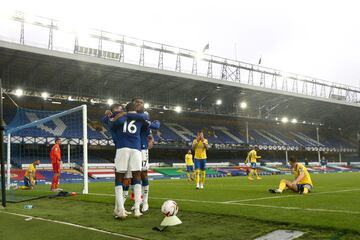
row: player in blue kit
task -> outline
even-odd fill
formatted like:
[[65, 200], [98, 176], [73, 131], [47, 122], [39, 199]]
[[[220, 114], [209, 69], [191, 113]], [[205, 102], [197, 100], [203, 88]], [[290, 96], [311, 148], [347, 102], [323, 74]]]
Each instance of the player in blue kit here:
[[104, 123], [109, 126], [116, 148], [115, 165], [116, 172], [115, 187], [115, 196], [117, 205], [117, 209], [114, 210], [114, 214], [121, 219], [125, 219], [127, 216], [124, 206], [123, 197], [123, 182], [125, 173], [129, 168], [132, 173], [134, 183], [135, 205], [135, 216], [139, 217], [142, 215], [140, 211], [141, 197], [141, 165], [142, 159], [140, 150], [141, 148], [141, 144], [140, 133], [143, 126], [147, 127], [151, 124], [148, 120], [147, 114], [137, 114], [135, 110], [135, 104], [129, 103], [126, 107], [127, 113], [119, 113], [110, 117], [106, 115], [103, 119]]
[[[127, 113], [124, 110], [125, 106], [121, 105], [122, 104], [115, 103], [110, 106], [110, 109], [105, 111], [105, 116], [102, 121], [107, 125], [109, 129], [108, 130], [110, 133], [112, 137], [115, 146], [119, 145], [114, 141], [118, 141], [119, 139], [116, 134], [116, 129], [111, 127], [107, 121], [110, 121], [110, 123], [114, 121], [122, 116], [123, 116]], [[123, 180], [123, 185], [124, 205], [126, 200], [128, 191], [129, 185], [128, 181], [130, 181], [130, 179], [127, 179]], [[116, 202], [115, 200], [114, 217], [117, 217], [117, 211], [118, 207], [117, 200]], [[118, 173], [115, 168], [115, 179], [119, 179], [119, 173]], [[125, 210], [125, 214], [129, 215], [132, 213]]]
[[[151, 149], [154, 141], [152, 136], [151, 129], [152, 129], [156, 130], [160, 128], [160, 122], [156, 120], [156, 121], [152, 122], [151, 125], [142, 127], [140, 135], [141, 141], [142, 167], [141, 171], [142, 189], [142, 194], [143, 198], [142, 205], [142, 212], [144, 212], [148, 211], [149, 207], [148, 203], [149, 187], [148, 175], [149, 165], [149, 149]], [[144, 107], [144, 101], [141, 97], [137, 97], [132, 99], [132, 103], [134, 103], [135, 104], [137, 113], [144, 113], [145, 110]], [[149, 115], [146, 111], [145, 114]]]

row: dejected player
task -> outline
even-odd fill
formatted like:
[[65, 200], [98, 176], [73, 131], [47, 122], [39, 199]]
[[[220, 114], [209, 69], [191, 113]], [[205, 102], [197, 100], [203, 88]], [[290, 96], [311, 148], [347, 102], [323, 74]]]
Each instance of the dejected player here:
[[245, 161], [246, 164], [249, 163], [251, 164], [251, 169], [248, 178], [249, 180], [253, 180], [253, 177], [255, 173], [257, 179], [259, 180], [262, 179], [258, 176], [257, 169], [257, 159], [260, 158], [261, 158], [261, 156], [257, 156], [257, 148], [255, 147], [250, 151], [249, 152]]
[[51, 191], [55, 192], [56, 191], [61, 191], [63, 190], [58, 187], [59, 183], [60, 174], [61, 156], [61, 150], [60, 148], [61, 140], [60, 138], [56, 138], [55, 141], [55, 143], [52, 148], [50, 153], [50, 157], [52, 162], [53, 172], [53, 176], [51, 188]]
[[187, 177], [189, 181], [193, 181], [194, 179], [194, 169], [193, 156], [191, 150], [188, 150], [188, 152], [185, 156], [186, 171]]
[[[196, 189], [203, 189], [206, 175], [206, 170], [205, 172], [207, 155], [206, 153], [208, 148], [208, 140], [204, 138], [203, 130], [199, 130], [197, 133], [197, 137], [193, 140], [192, 147], [194, 149], [195, 153], [194, 159], [195, 161], [196, 184]], [[201, 179], [200, 176], [200, 170], [201, 172]]]
[[281, 193], [286, 190], [289, 189], [295, 192], [297, 192], [301, 194], [306, 194], [312, 191], [313, 187], [313, 184], [309, 173], [306, 167], [302, 164], [297, 162], [297, 159], [293, 156], [292, 155], [289, 159], [289, 163], [290, 163], [292, 169], [292, 173], [293, 173], [295, 177], [295, 181], [291, 181], [284, 179], [281, 180], [278, 188], [276, 189], [270, 189], [268, 190], [272, 193]]
[[36, 183], [36, 167], [40, 164], [40, 160], [35, 160], [34, 162], [30, 164], [26, 171], [24, 175], [24, 186], [20, 186], [16, 189], [29, 190], [33, 189]]

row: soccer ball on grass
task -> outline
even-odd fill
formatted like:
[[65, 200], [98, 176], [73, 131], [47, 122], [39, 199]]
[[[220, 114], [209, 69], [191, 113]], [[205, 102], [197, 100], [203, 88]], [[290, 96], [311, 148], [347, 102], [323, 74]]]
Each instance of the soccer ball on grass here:
[[172, 200], [168, 200], [164, 202], [161, 208], [162, 213], [167, 217], [176, 216], [176, 215], [178, 212], [179, 208], [176, 202]]

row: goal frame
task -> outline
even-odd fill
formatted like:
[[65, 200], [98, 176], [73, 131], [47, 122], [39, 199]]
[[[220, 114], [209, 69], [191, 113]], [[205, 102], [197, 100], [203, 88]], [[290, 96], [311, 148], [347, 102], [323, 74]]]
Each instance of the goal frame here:
[[21, 130], [51, 121], [52, 119], [61, 117], [78, 111], [82, 111], [82, 117], [83, 135], [82, 137], [83, 143], [83, 189], [82, 194], [88, 194], [88, 139], [87, 116], [87, 105], [84, 104], [80, 106], [46, 117], [27, 124], [10, 129], [6, 131], [7, 139], [7, 180], [6, 189], [10, 190], [11, 182], [11, 136], [15, 133]]

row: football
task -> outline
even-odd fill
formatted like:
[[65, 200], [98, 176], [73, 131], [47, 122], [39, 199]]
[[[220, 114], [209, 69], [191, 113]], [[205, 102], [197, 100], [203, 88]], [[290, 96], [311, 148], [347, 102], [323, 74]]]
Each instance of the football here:
[[179, 208], [176, 202], [172, 200], [168, 200], [164, 202], [161, 208], [162, 213], [167, 217], [174, 216], [178, 213]]

